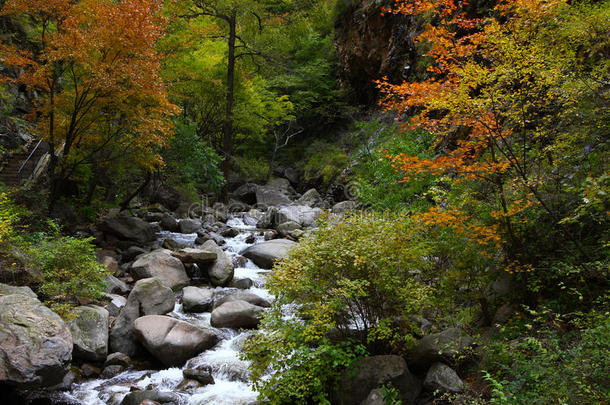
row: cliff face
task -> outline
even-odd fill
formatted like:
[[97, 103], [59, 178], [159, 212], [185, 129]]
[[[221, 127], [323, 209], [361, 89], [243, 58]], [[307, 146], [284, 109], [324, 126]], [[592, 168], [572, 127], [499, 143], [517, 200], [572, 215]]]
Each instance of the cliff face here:
[[389, 15], [381, 16], [381, 6], [390, 6], [394, 2], [390, 0], [374, 0], [354, 1], [344, 0], [343, 7], [337, 18], [335, 28], [336, 35], [335, 44], [339, 60], [339, 74], [344, 86], [348, 87], [352, 91], [354, 102], [365, 105], [370, 105], [376, 101], [378, 92], [373, 81], [386, 76], [393, 82], [398, 83], [411, 77], [414, 73], [417, 60], [417, 49], [413, 40], [417, 34], [419, 29], [417, 21], [410, 17], [404, 16]]

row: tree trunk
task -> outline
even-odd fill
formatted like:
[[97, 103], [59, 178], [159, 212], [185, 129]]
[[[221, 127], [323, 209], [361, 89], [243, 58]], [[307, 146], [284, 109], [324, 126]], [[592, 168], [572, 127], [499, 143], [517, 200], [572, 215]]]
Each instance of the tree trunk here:
[[234, 9], [229, 17], [228, 59], [227, 68], [227, 82], [226, 105], [225, 116], [223, 128], [223, 150], [224, 160], [222, 164], [222, 169], [226, 183], [223, 188], [221, 198], [224, 202], [228, 202], [228, 192], [227, 188], [229, 179], [230, 169], [230, 163], [232, 155], [233, 131], [233, 119], [234, 87], [235, 65], [236, 58], [235, 55], [236, 29], [236, 10]]

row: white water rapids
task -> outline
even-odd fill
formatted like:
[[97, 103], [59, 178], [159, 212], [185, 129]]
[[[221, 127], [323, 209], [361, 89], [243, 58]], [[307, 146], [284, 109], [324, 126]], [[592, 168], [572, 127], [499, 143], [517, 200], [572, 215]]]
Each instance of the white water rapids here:
[[[163, 370], [148, 370], [142, 371], [128, 370], [110, 379], [94, 379], [74, 385], [70, 391], [61, 394], [61, 401], [67, 403], [93, 405], [119, 404], [129, 392], [139, 389], [151, 389], [171, 392], [180, 396], [182, 405], [245, 405], [256, 402], [257, 394], [249, 386], [248, 362], [241, 360], [239, 354], [242, 343], [251, 335], [250, 331], [213, 328], [210, 324], [211, 313], [185, 313], [182, 309], [182, 305], [178, 301], [173, 311], [168, 315], [200, 327], [209, 328], [216, 331], [222, 340], [214, 347], [189, 360], [182, 368], [171, 368]], [[269, 271], [261, 269], [248, 259], [244, 267], [235, 268], [235, 279], [250, 278], [254, 284], [248, 291], [270, 300], [274, 299], [265, 288], [265, 274]], [[250, 245], [245, 242], [255, 231], [254, 227], [245, 225], [241, 219], [234, 217], [228, 221], [227, 226], [238, 229], [240, 233], [235, 238], [226, 238], [225, 252], [231, 259]], [[181, 390], [177, 387], [184, 379], [182, 373], [184, 368], [210, 367], [215, 383], [198, 388]], [[171, 237], [180, 241], [193, 243], [197, 234], [170, 234], [164, 231], [159, 237]], [[217, 287], [216, 294], [240, 291], [233, 288], [223, 288]], [[262, 236], [256, 235], [254, 244], [259, 243], [263, 240]]]

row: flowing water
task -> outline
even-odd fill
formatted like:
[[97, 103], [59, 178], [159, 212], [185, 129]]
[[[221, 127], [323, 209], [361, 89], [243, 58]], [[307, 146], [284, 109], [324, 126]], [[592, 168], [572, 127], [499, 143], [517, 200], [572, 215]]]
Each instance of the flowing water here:
[[[206, 404], [227, 405], [245, 405], [256, 401], [257, 395], [249, 386], [248, 362], [240, 359], [240, 350], [244, 341], [251, 335], [251, 331], [213, 328], [210, 324], [211, 313], [187, 313], [182, 310], [182, 304], [177, 300], [174, 310], [168, 315], [200, 327], [214, 329], [222, 339], [215, 347], [189, 360], [182, 368], [171, 368], [163, 370], [146, 370], [142, 371], [128, 370], [110, 379], [95, 379], [74, 385], [71, 391], [61, 394], [61, 402], [88, 405], [119, 404], [124, 396], [135, 389], [150, 389], [173, 392], [181, 397], [181, 405], [202, 405]], [[255, 227], [246, 225], [239, 217], [233, 217], [226, 224], [240, 231], [236, 237], [226, 239], [225, 251], [231, 259], [247, 247], [253, 245], [246, 242], [252, 234], [256, 235], [253, 244], [263, 242], [263, 237], [256, 234]], [[243, 266], [235, 269], [235, 279], [250, 278], [254, 285], [248, 290], [268, 300], [274, 299], [265, 288], [265, 274], [269, 271], [261, 269], [249, 260]], [[183, 380], [182, 369], [208, 367], [211, 371], [216, 383], [198, 388], [181, 390], [178, 386]], [[182, 234], [163, 232], [158, 235], [161, 241], [168, 237], [193, 246], [196, 234]], [[218, 295], [239, 291], [233, 288], [225, 288], [217, 287], [214, 292]]]

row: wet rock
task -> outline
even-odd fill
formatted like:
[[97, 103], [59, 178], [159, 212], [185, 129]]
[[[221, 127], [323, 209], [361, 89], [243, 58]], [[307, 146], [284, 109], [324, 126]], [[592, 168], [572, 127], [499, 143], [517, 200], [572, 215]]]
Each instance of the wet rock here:
[[178, 220], [173, 216], [169, 214], [168, 214], [163, 215], [163, 216], [159, 222], [159, 224], [163, 230], [169, 231], [172, 232], [179, 232], [180, 230], [180, 225]]
[[190, 234], [195, 233], [202, 228], [202, 224], [200, 220], [194, 219], [181, 219], [179, 222], [180, 232], [184, 234]]
[[[413, 404], [421, 391], [421, 384], [410, 372], [405, 361], [402, 357], [393, 355], [367, 357], [360, 360], [355, 363], [352, 369], [345, 371], [340, 382], [337, 396], [339, 405], [347, 405], [358, 404], [367, 399], [372, 390], [381, 386], [387, 383], [391, 383], [398, 391], [402, 404], [407, 405]], [[355, 370], [355, 375], [351, 373]]]
[[233, 278], [234, 274], [234, 267], [232, 262], [223, 250], [213, 241], [208, 241], [200, 247], [204, 250], [216, 253], [217, 257], [215, 263], [202, 263], [198, 265], [201, 269], [207, 271], [210, 281], [213, 286], [225, 286], [229, 284]]
[[267, 231], [263, 234], [265, 242], [266, 241], [269, 241], [277, 238], [278, 237], [278, 233], [275, 231]]
[[188, 369], [183, 370], [183, 375], [185, 379], [190, 379], [198, 381], [202, 385], [207, 385], [214, 384], [215, 382], [209, 370], [197, 369], [188, 368]]
[[195, 380], [191, 379], [186, 379], [181, 382], [180, 382], [176, 388], [176, 390], [181, 391], [191, 392], [192, 391], [202, 387], [201, 383]]
[[280, 223], [290, 221], [296, 222], [303, 227], [309, 227], [315, 225], [315, 220], [322, 214], [322, 210], [318, 208], [312, 208], [307, 206], [293, 205], [292, 206], [284, 207], [280, 209], [278, 214]]
[[143, 243], [151, 242], [155, 240], [155, 234], [153, 226], [140, 218], [119, 214], [120, 215], [104, 218], [99, 225], [99, 229], [116, 237], [122, 240], [127, 240], [144, 244]]
[[124, 282], [112, 275], [108, 274], [103, 277], [104, 281], [105, 281], [107, 286], [105, 291], [111, 294], [128, 294], [130, 290], [129, 286]]
[[101, 369], [92, 365], [88, 363], [84, 363], [80, 368], [80, 371], [81, 375], [85, 378], [89, 378], [98, 377], [102, 373]]
[[421, 339], [417, 346], [409, 353], [409, 364], [414, 368], [420, 370], [427, 370], [434, 362], [444, 362], [448, 364], [454, 364], [465, 355], [473, 343], [472, 338], [466, 335], [458, 328], [449, 328], [439, 333], [428, 335]]
[[246, 248], [241, 254], [250, 259], [261, 268], [267, 269], [271, 269], [275, 260], [286, 258], [290, 248], [295, 245], [295, 242], [285, 239], [275, 239], [268, 241]]
[[261, 307], [253, 305], [245, 301], [238, 300], [227, 302], [214, 309], [211, 315], [211, 325], [218, 328], [224, 328], [245, 329], [256, 328], [260, 322], [260, 319], [264, 310]]
[[236, 229], [232, 228], [227, 228], [221, 232], [221, 236], [225, 237], [226, 238], [231, 238], [236, 237], [239, 233], [240, 232]]
[[214, 290], [205, 288], [199, 288], [190, 286], [183, 289], [183, 305], [184, 311], [189, 312], [206, 312], [211, 310], [214, 300]]
[[119, 352], [115, 352], [108, 355], [104, 363], [104, 367], [115, 365], [118, 365], [127, 368], [131, 365], [131, 358], [127, 355], [123, 353]]
[[426, 375], [424, 382], [424, 387], [429, 390], [434, 392], [438, 391], [440, 393], [457, 393], [463, 391], [464, 388], [464, 384], [455, 371], [443, 363], [437, 362], [431, 366]]
[[136, 280], [141, 279], [155, 277], [162, 281], [164, 285], [175, 290], [179, 289], [189, 284], [190, 280], [181, 261], [171, 255], [171, 251], [163, 249], [158, 249], [142, 256], [132, 264], [131, 273]]
[[73, 343], [73, 357], [88, 361], [100, 362], [106, 359], [108, 351], [108, 328], [109, 314], [107, 310], [98, 306], [83, 306], [73, 309], [74, 318], [70, 323], [69, 327], [72, 335]]
[[218, 342], [218, 337], [213, 331], [205, 329], [199, 328], [189, 323], [166, 316], [155, 315], [140, 317], [134, 321], [134, 334], [150, 353], [168, 367], [177, 366], [182, 366], [187, 360], [212, 347]]
[[119, 365], [109, 365], [111, 366], [106, 366], [103, 370], [101, 374], [101, 378], [105, 379], [109, 379], [114, 377], [124, 371], [124, 367], [123, 367]]
[[[240, 255], [235, 255], [232, 260], [234, 267], [244, 267], [247, 263], [247, 258], [244, 257]], [[247, 240], [246, 243], [248, 243]]]
[[208, 241], [212, 239], [210, 235], [206, 233], [201, 235], [200, 235], [196, 238], [195, 243], [197, 245], [201, 245]]
[[341, 215], [346, 214], [347, 212], [355, 210], [357, 206], [356, 202], [352, 201], [344, 201], [338, 203], [333, 206], [332, 211], [333, 213]]
[[207, 250], [199, 248], [185, 248], [175, 252], [170, 253], [177, 258], [183, 263], [207, 263], [214, 262], [217, 258], [217, 253], [214, 251]]
[[282, 223], [276, 227], [279, 234], [285, 237], [285, 236], [289, 235], [292, 231], [298, 230], [302, 227], [299, 223], [292, 221], [289, 221]]
[[170, 250], [177, 250], [185, 248], [188, 246], [187, 243], [173, 239], [171, 235], [164, 239], [164, 240], [162, 244], [162, 248]]
[[135, 285], [128, 298], [125, 306], [121, 311], [111, 328], [109, 342], [111, 352], [121, 352], [126, 354], [132, 356], [138, 353], [138, 346], [137, 341], [133, 333], [133, 323], [138, 317], [146, 315], [161, 315], [172, 311], [175, 304], [175, 298], [172, 290], [162, 284], [161, 280], [153, 278], [139, 280]]
[[127, 394], [121, 403], [121, 405], [139, 405], [143, 402], [148, 400], [162, 404], [167, 403], [172, 403], [176, 404], [180, 403], [180, 398], [177, 394], [170, 392], [163, 392], [155, 390], [143, 390], [141, 391], [137, 391]]
[[72, 356], [73, 343], [70, 331], [65, 322], [55, 313], [41, 303], [29, 288], [18, 288], [0, 284], [0, 362], [0, 383], [16, 384], [33, 388], [53, 386], [60, 383], [69, 370], [69, 366]]
[[214, 306], [218, 307], [227, 302], [236, 301], [244, 301], [254, 305], [262, 307], [267, 308], [271, 306], [270, 302], [259, 296], [251, 292], [247, 291], [238, 291], [240, 292], [231, 293], [221, 298], [216, 300]]
[[243, 278], [241, 279], [233, 279], [230, 285], [230, 287], [231, 287], [239, 289], [246, 290], [250, 288], [254, 285], [253, 281], [249, 278]]

